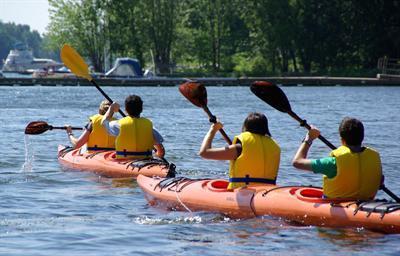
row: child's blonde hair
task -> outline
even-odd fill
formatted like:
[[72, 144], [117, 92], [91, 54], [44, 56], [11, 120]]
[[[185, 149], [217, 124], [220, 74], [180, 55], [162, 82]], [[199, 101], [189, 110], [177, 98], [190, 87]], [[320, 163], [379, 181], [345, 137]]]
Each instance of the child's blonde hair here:
[[100, 105], [99, 108], [99, 114], [104, 115], [107, 111], [109, 108], [111, 104], [108, 100], [103, 100]]

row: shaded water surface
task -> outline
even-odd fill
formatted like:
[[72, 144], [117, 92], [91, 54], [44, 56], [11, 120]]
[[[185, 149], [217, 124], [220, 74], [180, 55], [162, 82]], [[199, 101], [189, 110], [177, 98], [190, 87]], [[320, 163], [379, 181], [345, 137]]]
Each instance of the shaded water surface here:
[[[292, 226], [280, 220], [264, 217], [245, 220], [232, 220], [218, 214], [208, 213], [167, 212], [148, 206], [140, 189], [134, 181], [101, 178], [91, 173], [62, 171], [56, 159], [57, 144], [67, 144], [67, 137], [64, 131], [49, 131], [43, 134], [24, 138], [24, 129], [30, 121], [43, 120], [54, 126], [68, 123], [78, 127], [84, 125], [91, 114], [95, 113], [102, 97], [94, 87], [0, 87], [0, 149], [0, 255], [156, 255], [280, 255], [284, 254], [299, 255], [365, 255], [369, 254], [400, 255], [399, 235], [384, 235], [363, 230]], [[366, 126], [366, 144], [373, 146], [381, 152], [387, 186], [400, 195], [399, 163], [400, 144], [400, 87], [283, 87], [295, 112], [320, 128], [324, 136], [334, 144], [338, 145], [337, 127], [341, 119], [348, 115], [360, 118]], [[202, 160], [197, 155], [200, 143], [209, 126], [208, 119], [203, 111], [187, 102], [179, 93], [177, 87], [161, 88], [105, 87], [105, 91], [116, 101], [123, 102], [125, 95], [133, 93], [141, 95], [144, 101], [144, 116], [150, 117], [158, 129], [164, 136], [168, 159], [176, 164], [180, 175], [197, 178], [202, 177], [227, 177], [228, 163]], [[290, 165], [290, 161], [305, 133], [298, 123], [285, 114], [272, 109], [253, 95], [247, 87], [208, 87], [209, 107], [224, 123], [227, 134], [232, 137], [240, 131], [243, 120], [250, 111], [262, 111], [269, 117], [271, 134], [282, 146], [282, 158], [278, 183], [284, 185], [322, 185], [320, 176], [294, 170]], [[320, 142], [315, 142], [311, 150], [311, 157], [321, 157], [329, 154], [329, 149]], [[225, 145], [219, 135], [214, 145]], [[387, 197], [380, 192], [379, 197]]]

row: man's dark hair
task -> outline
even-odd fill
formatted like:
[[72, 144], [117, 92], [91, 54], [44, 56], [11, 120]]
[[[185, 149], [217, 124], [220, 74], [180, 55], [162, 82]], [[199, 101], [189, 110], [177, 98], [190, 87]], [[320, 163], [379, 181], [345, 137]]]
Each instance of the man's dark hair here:
[[364, 138], [364, 127], [361, 121], [357, 119], [348, 117], [345, 117], [342, 121], [339, 127], [339, 131], [341, 138], [345, 141], [347, 145], [354, 146], [360, 146]]
[[129, 95], [125, 100], [125, 108], [129, 115], [135, 117], [139, 117], [143, 109], [143, 102], [139, 96], [135, 95]]
[[243, 124], [243, 131], [247, 131], [252, 133], [271, 136], [270, 131], [269, 133], [268, 122], [267, 117], [263, 114], [261, 113], [253, 112], [248, 115]]

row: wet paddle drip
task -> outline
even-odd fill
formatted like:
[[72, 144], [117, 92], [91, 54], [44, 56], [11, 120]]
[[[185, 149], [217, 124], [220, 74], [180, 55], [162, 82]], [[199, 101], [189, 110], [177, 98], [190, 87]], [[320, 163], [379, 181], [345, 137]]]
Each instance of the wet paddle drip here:
[[25, 134], [24, 139], [25, 156], [23, 166], [22, 164], [21, 171], [24, 172], [31, 172], [32, 170], [34, 158], [34, 152], [30, 142], [29, 136]]

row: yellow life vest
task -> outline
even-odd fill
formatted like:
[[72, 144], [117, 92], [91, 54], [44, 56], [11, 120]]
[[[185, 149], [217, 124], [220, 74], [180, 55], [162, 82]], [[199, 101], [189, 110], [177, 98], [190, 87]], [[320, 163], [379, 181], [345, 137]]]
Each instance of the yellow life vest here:
[[92, 116], [89, 119], [91, 120], [92, 126], [92, 130], [89, 136], [89, 138], [87, 144], [87, 150], [89, 151], [104, 150], [113, 150], [115, 147], [115, 137], [108, 134], [106, 129], [101, 125], [101, 122], [103, 115], [97, 114]]
[[143, 118], [135, 118], [128, 116], [118, 120], [120, 126], [120, 130], [116, 140], [116, 152], [117, 158], [142, 159], [147, 158], [152, 156], [152, 149], [154, 144], [153, 131], [153, 127], [152, 123], [149, 119]]
[[248, 184], [261, 183], [275, 184], [278, 172], [280, 160], [280, 146], [270, 137], [248, 132], [244, 132], [234, 138], [233, 143], [235, 145], [239, 139], [242, 145], [242, 151], [236, 160], [230, 160], [229, 181], [230, 181], [228, 189], [232, 189], [244, 186]]
[[325, 176], [324, 175], [323, 186], [324, 195], [330, 198], [348, 198], [362, 200], [366, 200], [374, 198], [380, 186], [382, 175], [381, 161], [380, 158], [379, 153], [372, 149], [367, 147], [362, 152], [358, 153], [351, 152], [351, 151], [347, 146], [342, 146], [331, 152], [331, 156], [336, 157], [337, 173], [335, 177], [330, 179]]

